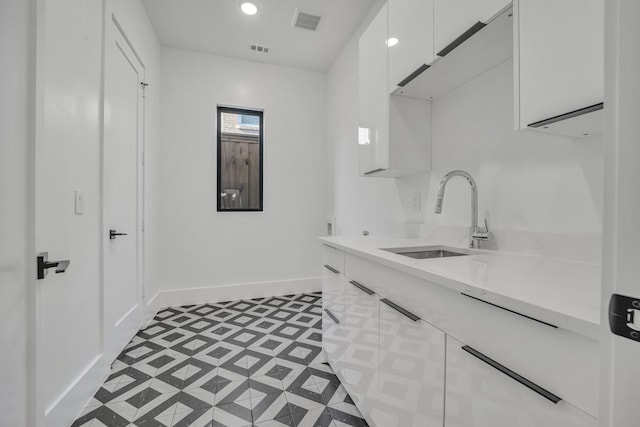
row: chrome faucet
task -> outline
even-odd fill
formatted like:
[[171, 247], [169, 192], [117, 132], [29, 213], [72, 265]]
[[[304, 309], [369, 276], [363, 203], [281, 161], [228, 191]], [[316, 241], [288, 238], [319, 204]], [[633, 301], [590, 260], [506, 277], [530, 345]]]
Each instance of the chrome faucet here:
[[439, 185], [435, 210], [435, 214], [440, 214], [442, 211], [445, 187], [448, 181], [455, 176], [462, 176], [468, 181], [471, 187], [471, 225], [469, 231], [469, 248], [480, 248], [480, 241], [485, 241], [490, 240], [490, 235], [486, 219], [484, 221], [485, 225], [484, 229], [478, 226], [478, 192], [476, 183], [473, 177], [467, 172], [460, 170], [453, 170], [444, 175]]

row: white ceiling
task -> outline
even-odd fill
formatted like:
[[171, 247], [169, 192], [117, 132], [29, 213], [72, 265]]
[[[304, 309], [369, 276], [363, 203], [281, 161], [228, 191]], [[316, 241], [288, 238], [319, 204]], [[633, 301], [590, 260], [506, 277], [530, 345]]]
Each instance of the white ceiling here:
[[[240, 10], [241, 0], [142, 0], [161, 44], [168, 46], [318, 71], [327, 71], [344, 45], [355, 31], [375, 0], [253, 0], [260, 10], [253, 16], [244, 15]], [[322, 15], [322, 19], [316, 32], [291, 27], [296, 8]], [[248, 47], [252, 44], [264, 45], [270, 49], [268, 54], [254, 52]]]

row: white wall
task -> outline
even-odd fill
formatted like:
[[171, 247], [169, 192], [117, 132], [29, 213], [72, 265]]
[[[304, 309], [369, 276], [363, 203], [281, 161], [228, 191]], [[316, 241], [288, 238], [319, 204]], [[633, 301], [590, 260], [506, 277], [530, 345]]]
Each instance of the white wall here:
[[3, 349], [2, 362], [0, 366], [0, 427], [33, 425], [31, 414], [33, 398], [33, 384], [32, 355], [29, 351], [29, 341], [33, 336], [32, 326], [34, 322], [28, 316], [28, 301], [33, 298], [32, 292], [34, 279], [33, 238], [33, 137], [32, 124], [33, 92], [31, 85], [33, 66], [33, 51], [32, 46], [35, 30], [31, 19], [34, 1], [13, 0], [0, 2], [0, 94], [0, 198], [0, 340]]
[[359, 179], [358, 156], [356, 138], [358, 118], [358, 93], [357, 54], [358, 44], [356, 39], [352, 39], [343, 50], [327, 74], [327, 139], [329, 183], [327, 210], [327, 215], [336, 215], [336, 234], [351, 234], [360, 233], [364, 230], [378, 231], [375, 199], [378, 180]]
[[[468, 226], [470, 219], [469, 189], [466, 181], [455, 179], [448, 184], [442, 215], [434, 215], [435, 195], [440, 178], [451, 169], [463, 169], [471, 173], [478, 183], [480, 222], [486, 215], [492, 228], [563, 234], [600, 234], [602, 223], [602, 142], [600, 136], [579, 140], [531, 132], [513, 132], [513, 92], [512, 61], [506, 62], [440, 98], [433, 103], [433, 153], [432, 172], [395, 179], [362, 178], [357, 175], [357, 145], [356, 140], [357, 116], [357, 34], [346, 47], [328, 72], [327, 91], [328, 157], [335, 171], [335, 181], [329, 183], [329, 200], [327, 214], [335, 213], [341, 234], [360, 234], [363, 228], [377, 234], [405, 235], [405, 222], [423, 222], [426, 230], [438, 225]], [[417, 192], [421, 193], [422, 207], [420, 213], [411, 210], [411, 195]]]
[[[38, 0], [38, 29], [36, 170], [37, 180], [36, 201], [36, 251], [48, 251], [53, 259], [71, 259], [71, 264], [66, 274], [52, 274], [36, 284], [38, 328], [37, 345], [37, 416], [42, 425], [69, 425], [93, 395], [109, 373], [111, 361], [104, 357], [102, 266], [102, 245], [104, 237], [102, 219], [102, 119], [101, 115], [103, 67], [103, 23], [114, 14], [145, 65], [152, 81], [158, 69], [158, 43], [140, 1], [120, 0]], [[148, 136], [157, 136], [153, 123], [157, 123], [157, 108], [153, 106], [155, 98], [147, 98]], [[80, 216], [74, 215], [74, 189], [83, 189], [85, 196], [85, 214]]]
[[[150, 177], [150, 191], [158, 197], [148, 208], [154, 244], [149, 248], [148, 281], [158, 306], [269, 293], [276, 290], [270, 285], [288, 282], [294, 291], [308, 287], [319, 288], [319, 245], [316, 238], [323, 230], [325, 121], [324, 117], [325, 79], [324, 74], [163, 47], [161, 65], [161, 117], [159, 145], [154, 155], [159, 173]], [[264, 109], [264, 212], [216, 212], [216, 104]], [[249, 288], [249, 294], [242, 294], [241, 285], [267, 281]]]

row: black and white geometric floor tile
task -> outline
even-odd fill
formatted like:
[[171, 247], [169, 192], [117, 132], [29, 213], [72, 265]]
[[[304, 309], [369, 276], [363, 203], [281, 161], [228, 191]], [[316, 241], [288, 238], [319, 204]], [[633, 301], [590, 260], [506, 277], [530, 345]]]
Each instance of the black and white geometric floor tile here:
[[219, 427], [270, 426], [337, 427], [367, 425], [329, 365], [321, 363], [321, 292], [169, 308], [158, 313], [151, 324], [137, 334], [112, 365], [112, 373], [72, 426], [77, 427], [172, 426]]

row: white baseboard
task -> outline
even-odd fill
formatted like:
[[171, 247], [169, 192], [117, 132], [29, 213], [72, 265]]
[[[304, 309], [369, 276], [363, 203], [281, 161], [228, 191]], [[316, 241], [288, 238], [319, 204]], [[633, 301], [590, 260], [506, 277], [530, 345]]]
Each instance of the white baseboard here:
[[50, 404], [44, 410], [43, 426], [48, 427], [55, 427], [69, 425], [76, 419], [89, 401], [95, 394], [109, 375], [111, 362], [105, 359], [104, 354], [100, 354], [95, 357], [87, 366], [83, 371], [59, 396], [54, 402]]
[[195, 288], [160, 290], [148, 301], [145, 318], [145, 324], [148, 324], [158, 311], [165, 307], [209, 303], [283, 295], [322, 291], [321, 277], [262, 282], [223, 285]]

